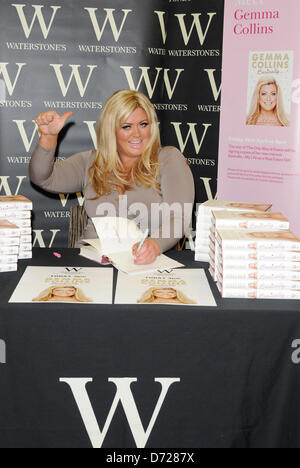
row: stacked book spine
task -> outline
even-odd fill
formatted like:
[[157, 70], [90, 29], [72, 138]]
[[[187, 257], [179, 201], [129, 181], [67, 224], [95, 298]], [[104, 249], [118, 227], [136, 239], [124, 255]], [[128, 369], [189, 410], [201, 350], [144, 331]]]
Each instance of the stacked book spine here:
[[289, 230], [290, 224], [287, 218], [282, 213], [268, 212], [264, 213], [258, 212], [243, 212], [213, 211], [212, 216], [212, 224], [210, 236], [210, 274], [216, 282], [217, 278], [221, 253], [219, 245], [216, 239], [216, 233], [220, 230], [262, 231]]
[[18, 255], [19, 260], [32, 258], [32, 228], [31, 224], [32, 202], [28, 198], [21, 196], [0, 197], [0, 221], [7, 221], [18, 227], [20, 231], [20, 239]]
[[17, 271], [18, 265], [18, 261], [20, 242], [20, 229], [15, 225], [6, 220], [0, 222], [0, 272], [6, 272]]
[[227, 298], [277, 299], [300, 299], [300, 240], [291, 230], [265, 231], [258, 231], [218, 230], [216, 236], [219, 252], [219, 258], [217, 278], [217, 284], [222, 297]]
[[241, 203], [227, 201], [215, 200], [210, 200], [200, 205], [197, 214], [196, 236], [195, 247], [195, 261], [207, 262], [210, 263], [210, 247], [211, 239], [212, 217], [212, 213], [216, 211], [243, 212], [268, 212], [271, 208], [271, 204], [265, 204]]

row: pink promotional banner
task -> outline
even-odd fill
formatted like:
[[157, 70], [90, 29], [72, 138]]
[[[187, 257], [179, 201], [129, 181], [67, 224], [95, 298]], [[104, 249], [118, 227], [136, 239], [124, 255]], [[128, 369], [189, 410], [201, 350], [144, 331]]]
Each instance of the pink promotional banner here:
[[283, 212], [291, 223], [291, 229], [300, 236], [300, 30], [299, 26], [300, 12], [300, 0], [225, 0], [222, 94], [219, 154], [218, 185], [218, 199], [257, 203], [271, 203], [274, 210]]

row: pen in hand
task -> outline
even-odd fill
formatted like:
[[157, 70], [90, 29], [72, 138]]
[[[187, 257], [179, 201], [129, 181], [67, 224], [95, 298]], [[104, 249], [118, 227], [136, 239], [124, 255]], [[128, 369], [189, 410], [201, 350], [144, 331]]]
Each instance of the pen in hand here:
[[[141, 240], [136, 252], [138, 254], [141, 250], [149, 234], [149, 229], [146, 229]], [[136, 259], [136, 257], [133, 258]]]

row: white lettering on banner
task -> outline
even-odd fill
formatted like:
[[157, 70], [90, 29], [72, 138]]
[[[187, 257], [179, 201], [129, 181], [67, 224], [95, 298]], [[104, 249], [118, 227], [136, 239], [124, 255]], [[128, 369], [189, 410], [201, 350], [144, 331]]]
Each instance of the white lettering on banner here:
[[41, 43], [34, 42], [36, 43], [22, 42], [6, 42], [7, 49], [22, 51], [48, 52], [52, 51], [59, 52], [66, 52], [67, 50], [67, 45], [65, 44]]
[[44, 211], [44, 214], [45, 218], [70, 218], [70, 211]]
[[65, 65], [59, 64], [49, 64], [54, 70], [60, 86], [61, 92], [65, 98], [70, 87], [73, 77], [74, 77], [81, 97], [84, 97], [85, 93], [91, 77], [94, 70], [99, 67], [96, 65], [87, 65], [87, 68], [89, 68], [89, 73], [84, 86], [79, 71], [82, 65], [68, 65], [71, 67], [72, 71], [68, 81], [67, 85], [65, 84], [61, 69]]
[[154, 11], [154, 13], [158, 15], [161, 30], [163, 42], [164, 46], [166, 44], [167, 36], [167, 32], [164, 17], [166, 13], [167, 12], [161, 11]]
[[31, 158], [28, 156], [7, 156], [7, 160], [9, 164], [29, 164]]
[[100, 41], [102, 37], [107, 24], [109, 22], [115, 41], [118, 42], [128, 15], [132, 12], [132, 10], [122, 9], [123, 15], [123, 20], [121, 24], [120, 29], [117, 28], [114, 16], [115, 9], [103, 8], [106, 13], [106, 17], [104, 21], [101, 29], [100, 29], [96, 14], [99, 8], [83, 8], [89, 13], [94, 29], [96, 36], [98, 41]]
[[33, 230], [33, 231], [35, 235], [33, 242], [33, 247], [46, 248], [52, 248], [54, 241], [58, 233], [62, 231], [60, 230], [52, 230], [48, 231], [53, 234], [52, 235], [49, 245], [47, 247], [44, 238], [44, 230]]
[[27, 177], [28, 176], [15, 176], [18, 180], [18, 184], [16, 190], [14, 191], [11, 190], [11, 187], [8, 181], [11, 177], [9, 176], [0, 176], [0, 195], [3, 190], [4, 190], [4, 195], [7, 196], [14, 196], [18, 195], [22, 184]]
[[34, 8], [34, 15], [31, 22], [30, 27], [25, 16], [24, 10], [25, 4], [12, 4], [12, 6], [16, 8], [24, 33], [27, 39], [29, 38], [35, 22], [37, 18], [43, 34], [44, 39], [47, 39], [53, 23], [55, 17], [58, 10], [62, 8], [61, 6], [52, 6], [50, 7], [53, 11], [51, 19], [47, 28], [42, 11], [44, 7], [43, 5], [32, 5], [32, 8]]
[[135, 68], [135, 69], [138, 67], [122, 66], [120, 68], [124, 70], [130, 89], [133, 90], [139, 91], [142, 82], [144, 82], [150, 99], [152, 99], [153, 95], [155, 91], [162, 71], [163, 71], [164, 75], [163, 79], [168, 96], [170, 100], [172, 99], [179, 79], [181, 75], [184, 71], [184, 69], [175, 69], [177, 75], [173, 87], [171, 87], [169, 76], [170, 69], [156, 68], [156, 75], [154, 85], [152, 85], [149, 77], [149, 73], [150, 67], [139, 67], [141, 73], [139, 81], [137, 85], [135, 85], [132, 75], [131, 71]]
[[213, 17], [216, 16], [216, 13], [208, 13], [206, 14], [210, 17], [209, 18], [206, 29], [204, 33], [203, 32], [202, 26], [200, 20], [201, 13], [194, 13], [196, 14], [192, 14], [192, 15], [194, 19], [192, 26], [189, 33], [188, 34], [187, 29], [185, 23], [185, 19], [186, 14], [177, 14], [175, 15], [178, 19], [180, 26], [185, 45], [188, 45], [190, 39], [194, 28], [196, 25], [196, 28], [201, 46], [203, 46], [204, 43], [211, 24]]
[[[63, 208], [65, 208], [68, 200], [70, 196], [70, 194], [64, 195], [66, 194], [59, 194], [60, 200]], [[77, 192], [76, 194], [79, 206], [83, 206], [84, 202], [84, 198], [82, 193], [81, 192]]]
[[[193, 23], [188, 33], [186, 25], [185, 20], [186, 14], [176, 14], [174, 15], [178, 20], [184, 42], [186, 46], [188, 45], [192, 35], [194, 28], [196, 28], [201, 46], [203, 46], [205, 41], [213, 19], [217, 14], [216, 12], [212, 13], [207, 13], [208, 17], [208, 22], [206, 28], [204, 32], [200, 20], [202, 13], [190, 13], [193, 18]], [[165, 16], [166, 12], [162, 11], [156, 11], [153, 13], [157, 14], [161, 30], [163, 42], [164, 46], [166, 44], [167, 36], [167, 31], [165, 23]]]
[[208, 178], [200, 177], [200, 180], [202, 180], [204, 185], [207, 197], [207, 200], [216, 200], [217, 198], [217, 193], [214, 198], [211, 188], [210, 183], [212, 179], [210, 178]]
[[97, 144], [97, 134], [95, 128], [96, 121], [85, 121], [82, 123], [85, 123], [88, 127], [90, 134], [95, 150], [96, 150], [98, 145]]
[[26, 120], [13, 120], [14, 124], [15, 122], [17, 126], [23, 142], [26, 152], [29, 152], [30, 150], [35, 137], [38, 130], [38, 127], [34, 120], [31, 121], [34, 123], [34, 129], [30, 140], [28, 139], [27, 134], [24, 127], [24, 122], [25, 124]]
[[6, 98], [6, 88], [4, 80], [0, 79], [0, 102], [5, 102]]
[[216, 102], [219, 98], [221, 91], [221, 83], [219, 89], [217, 89], [217, 87], [214, 74], [216, 70], [217, 69], [206, 69], [203, 71], [206, 71], [208, 75], [211, 87], [214, 97], [214, 98]]
[[7, 65], [9, 65], [9, 63], [0, 63], [0, 76], [2, 75], [4, 79], [6, 87], [11, 97], [13, 93], [16, 85], [18, 81], [22, 68], [28, 64], [25, 63], [16, 63], [17, 67], [18, 65], [18, 70], [13, 84], [8, 73], [7, 69]]
[[45, 108], [48, 109], [68, 109], [66, 110], [78, 109], [82, 110], [83, 109], [101, 110], [103, 108], [103, 104], [99, 102], [89, 101], [69, 101], [63, 100], [65, 101], [44, 101], [43, 103]]
[[136, 444], [137, 448], [145, 448], [170, 387], [175, 383], [180, 382], [180, 378], [154, 378], [155, 382], [161, 383], [162, 389], [148, 427], [145, 432], [134, 398], [131, 389], [131, 384], [138, 381], [136, 378], [109, 378], [108, 381], [114, 383], [117, 389], [113, 402], [102, 431], [100, 429], [89, 397], [86, 388], [87, 384], [93, 382], [93, 378], [60, 378], [59, 381], [66, 384], [70, 387], [79, 410], [86, 429], [93, 447], [96, 448], [101, 448], [111, 424], [113, 417], [120, 401], [123, 408]]
[[199, 142], [196, 130], [196, 127], [199, 125], [196, 123], [187, 123], [188, 127], [189, 125], [189, 130], [185, 140], [184, 142], [181, 130], [182, 122], [171, 122], [171, 123], [174, 127], [180, 149], [181, 152], [184, 153], [186, 147], [189, 141], [191, 135], [195, 150], [195, 154], [199, 154], [206, 136], [208, 129], [213, 125], [211, 124], [202, 124], [204, 128], [204, 129], [201, 140]]
[[205, 104], [200, 104], [196, 107], [198, 107], [199, 112], [207, 112], [214, 113], [212, 112], [219, 113], [221, 110], [221, 106], [217, 105]]
[[299, 363], [300, 365], [300, 341], [299, 339], [295, 339], [292, 344], [292, 348], [296, 350], [292, 353], [292, 354], [291, 358], [293, 363], [298, 365]]
[[[11, 108], [15, 109], [18, 108], [32, 108], [32, 101], [20, 100], [6, 100], [5, 97], [5, 90], [4, 93], [4, 97], [2, 101], [2, 97], [3, 93], [1, 93], [1, 88], [0, 90], [0, 108]], [[5, 88], [5, 84], [3, 80], [0, 80], [0, 88], [2, 83], [4, 90]]]
[[6, 344], [4, 340], [0, 339], [0, 364], [6, 364]]

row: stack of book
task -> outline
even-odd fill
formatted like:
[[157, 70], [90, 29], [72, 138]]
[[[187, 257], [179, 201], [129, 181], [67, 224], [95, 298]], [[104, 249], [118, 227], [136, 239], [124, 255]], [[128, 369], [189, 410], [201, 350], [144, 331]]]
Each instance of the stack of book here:
[[28, 259], [32, 258], [32, 230], [31, 223], [32, 201], [25, 197], [20, 195], [16, 196], [0, 196], [0, 221], [8, 221], [16, 226], [20, 229], [20, 240], [18, 256], [19, 259]]
[[217, 278], [217, 284], [222, 297], [229, 298], [293, 299], [300, 299], [300, 240], [291, 230], [267, 231], [254, 231], [220, 230], [215, 234], [220, 251]]
[[16, 271], [18, 266], [18, 260], [20, 241], [20, 228], [6, 220], [0, 221], [0, 272], [5, 272]]
[[210, 200], [200, 205], [198, 210], [197, 217], [196, 235], [195, 252], [195, 261], [210, 262], [210, 239], [212, 223], [212, 211], [219, 211], [242, 212], [267, 212], [271, 209], [272, 205], [268, 204], [240, 203], [217, 200]]
[[210, 239], [210, 272], [214, 280], [217, 281], [219, 261], [221, 254], [219, 246], [216, 240], [216, 233], [220, 230], [237, 230], [252, 231], [256, 230], [260, 231], [281, 230], [289, 230], [290, 224], [287, 218], [282, 213], [268, 212], [264, 213], [258, 212], [245, 212], [213, 211], [212, 216], [212, 223]]

